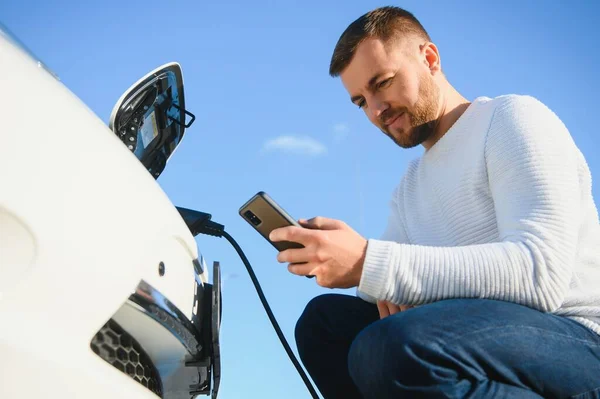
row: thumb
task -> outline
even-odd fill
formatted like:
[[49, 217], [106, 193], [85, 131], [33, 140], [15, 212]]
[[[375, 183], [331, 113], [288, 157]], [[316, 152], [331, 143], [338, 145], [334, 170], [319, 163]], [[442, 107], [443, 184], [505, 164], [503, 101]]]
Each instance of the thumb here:
[[341, 229], [345, 227], [345, 223], [339, 220], [322, 217], [318, 216], [308, 220], [300, 219], [299, 222], [302, 226], [310, 229], [333, 230], [337, 229]]

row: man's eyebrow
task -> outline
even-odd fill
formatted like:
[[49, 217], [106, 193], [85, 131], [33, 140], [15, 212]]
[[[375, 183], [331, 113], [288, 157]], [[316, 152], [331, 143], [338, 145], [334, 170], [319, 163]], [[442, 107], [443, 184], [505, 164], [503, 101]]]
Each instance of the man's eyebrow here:
[[372, 88], [380, 77], [385, 74], [384, 72], [380, 72], [375, 75], [369, 80], [368, 85], [369, 88]]
[[[369, 79], [367, 87], [371, 90], [372, 88], [380, 77], [385, 74], [385, 72], [381, 72], [376, 74], [370, 79]], [[351, 96], [351, 102], [354, 103], [358, 100], [359, 100], [363, 97], [361, 95]]]

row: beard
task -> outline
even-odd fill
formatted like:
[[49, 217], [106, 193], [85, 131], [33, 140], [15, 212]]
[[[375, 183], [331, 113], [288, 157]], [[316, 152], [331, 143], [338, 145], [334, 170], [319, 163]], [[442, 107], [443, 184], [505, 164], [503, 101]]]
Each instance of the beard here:
[[401, 109], [388, 109], [382, 116], [383, 120], [390, 120], [392, 116], [397, 115], [402, 112], [407, 113], [411, 126], [407, 129], [403, 128], [391, 130], [383, 125], [379, 128], [399, 146], [406, 149], [414, 147], [422, 143], [434, 135], [437, 122], [437, 116], [439, 101], [439, 95], [440, 89], [434, 82], [432, 77], [428, 74], [424, 74], [419, 83], [419, 97], [413, 109], [411, 110], [405, 108]]

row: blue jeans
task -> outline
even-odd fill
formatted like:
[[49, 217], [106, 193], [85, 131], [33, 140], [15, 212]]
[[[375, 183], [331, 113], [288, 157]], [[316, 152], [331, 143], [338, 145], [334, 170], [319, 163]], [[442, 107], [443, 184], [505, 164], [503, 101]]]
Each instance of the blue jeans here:
[[315, 298], [307, 306], [296, 326], [295, 336], [300, 357], [311, 377], [325, 398], [377, 398], [600, 398], [600, 336], [574, 321], [508, 302], [474, 299], [446, 300], [410, 309], [380, 320], [376, 306], [351, 295], [327, 294]]

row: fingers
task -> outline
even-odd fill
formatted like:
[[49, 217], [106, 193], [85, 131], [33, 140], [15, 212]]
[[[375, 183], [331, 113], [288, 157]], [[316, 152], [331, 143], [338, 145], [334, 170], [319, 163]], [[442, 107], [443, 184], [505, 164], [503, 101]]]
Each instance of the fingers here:
[[293, 274], [301, 276], [308, 276], [310, 275], [315, 276], [317, 273], [315, 266], [307, 263], [303, 264], [292, 264], [288, 265], [288, 271]]
[[285, 241], [297, 242], [306, 246], [307, 242], [314, 238], [318, 237], [319, 232], [314, 230], [329, 230], [342, 229], [348, 227], [345, 223], [339, 220], [331, 219], [323, 217], [316, 217], [308, 220], [300, 219], [299, 224], [303, 227], [290, 226], [274, 229], [269, 235], [269, 239], [274, 242]]
[[299, 243], [305, 245], [308, 240], [313, 237], [316, 232], [301, 227], [293, 226], [288, 226], [286, 227], [278, 228], [273, 230], [269, 235], [269, 239], [274, 242], [283, 241], [287, 241]]
[[396, 305], [388, 301], [377, 300], [377, 307], [379, 312], [380, 318], [383, 318], [409, 309], [415, 307], [410, 305]]
[[386, 301], [382, 301], [378, 300], [377, 302], [377, 306], [379, 313], [380, 319], [382, 319], [390, 315], [388, 307]]
[[308, 261], [309, 254], [307, 248], [301, 248], [297, 249], [287, 249], [282, 251], [278, 253], [277, 258], [278, 263], [304, 263]]
[[391, 315], [401, 312], [401, 307], [390, 302], [387, 302], [387, 305], [390, 316]]
[[345, 223], [339, 220], [322, 217], [319, 216], [308, 220], [304, 219], [299, 219], [299, 224], [306, 228], [313, 229], [329, 230], [340, 229], [344, 228], [346, 225]]

